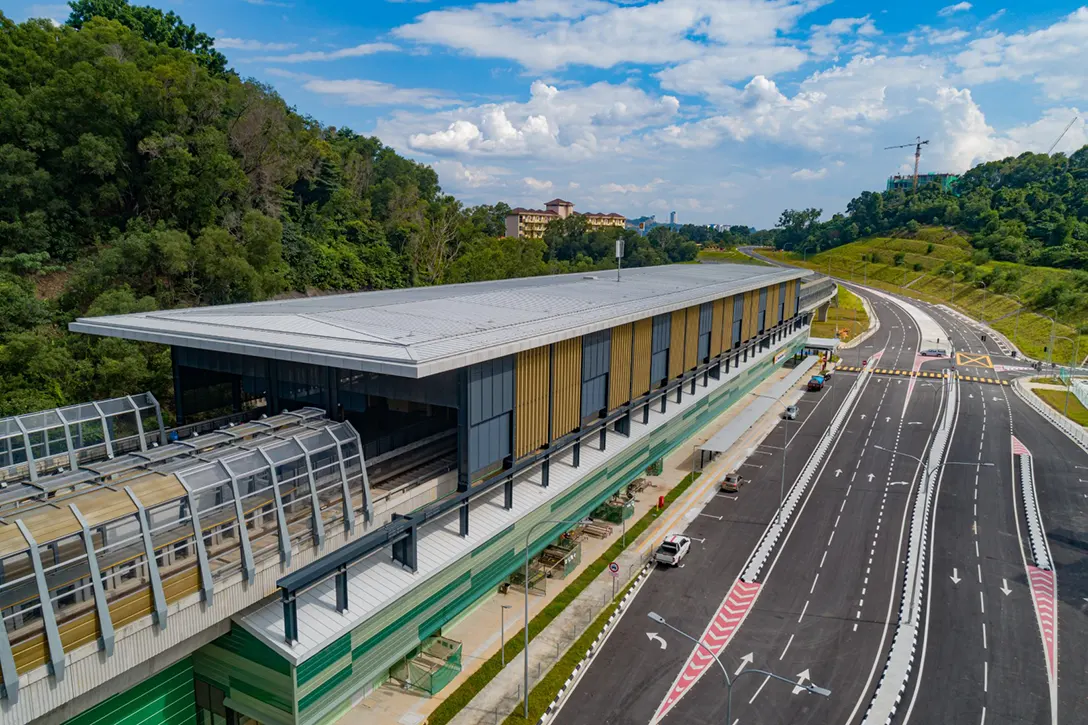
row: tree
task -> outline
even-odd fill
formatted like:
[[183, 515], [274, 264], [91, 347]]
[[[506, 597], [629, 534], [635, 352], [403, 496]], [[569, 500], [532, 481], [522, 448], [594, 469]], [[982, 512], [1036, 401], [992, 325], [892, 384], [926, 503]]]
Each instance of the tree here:
[[186, 25], [182, 19], [172, 11], [164, 13], [159, 9], [147, 6], [131, 6], [124, 0], [72, 0], [69, 4], [71, 11], [67, 24], [79, 30], [95, 16], [117, 21], [129, 28], [138, 32], [148, 41], [187, 51], [197, 57], [200, 63], [212, 73], [221, 74], [226, 71], [226, 57], [214, 49], [214, 38], [196, 30], [194, 25]]

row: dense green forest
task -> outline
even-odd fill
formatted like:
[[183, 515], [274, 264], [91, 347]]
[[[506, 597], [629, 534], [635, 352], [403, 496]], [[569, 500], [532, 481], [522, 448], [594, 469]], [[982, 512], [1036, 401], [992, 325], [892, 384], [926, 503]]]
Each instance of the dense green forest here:
[[1088, 145], [1069, 156], [1027, 153], [974, 167], [958, 179], [951, 191], [944, 191], [936, 184], [925, 185], [914, 191], [864, 192], [849, 202], [845, 214], [837, 213], [827, 222], [820, 222], [822, 209], [786, 210], [781, 214], [774, 241], [776, 247], [801, 252], [817, 252], [871, 236], [887, 236], [894, 231], [915, 232], [923, 225], [954, 227], [964, 233], [977, 251], [976, 265], [992, 260], [1030, 265], [1088, 270]]
[[665, 228], [643, 238], [621, 229], [590, 233], [578, 218], [554, 225], [543, 241], [502, 239], [506, 204], [467, 208], [441, 190], [435, 170], [400, 156], [377, 139], [322, 124], [291, 109], [271, 87], [232, 73], [211, 39], [173, 14], [114, 0], [78, 0], [65, 26], [34, 19], [18, 25], [0, 13], [0, 416], [150, 389], [168, 404], [172, 400], [168, 351], [160, 346], [68, 334], [66, 324], [77, 316], [121, 313], [182, 306], [261, 300], [277, 296], [449, 283], [611, 267], [616, 235], [627, 236], [626, 267], [694, 260], [697, 245]]

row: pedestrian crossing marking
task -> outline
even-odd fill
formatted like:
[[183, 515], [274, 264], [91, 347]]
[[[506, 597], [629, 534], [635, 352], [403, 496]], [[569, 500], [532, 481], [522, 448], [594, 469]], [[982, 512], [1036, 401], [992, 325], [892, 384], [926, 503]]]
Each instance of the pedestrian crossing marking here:
[[[936, 379], [942, 379], [946, 377], [946, 372], [920, 371], [893, 369], [873, 369], [871, 373], [881, 375], [892, 375], [908, 377]], [[955, 377], [960, 381], [1009, 386], [1008, 381], [998, 378], [960, 374], [956, 373]], [[855, 366], [840, 366], [835, 369], [841, 372], [861, 372], [863, 368]]]

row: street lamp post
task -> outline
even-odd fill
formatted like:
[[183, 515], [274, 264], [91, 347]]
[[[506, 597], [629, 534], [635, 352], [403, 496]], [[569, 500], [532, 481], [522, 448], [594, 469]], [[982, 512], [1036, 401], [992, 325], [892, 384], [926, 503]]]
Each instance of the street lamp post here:
[[817, 694], [828, 698], [832, 694], [829, 689], [818, 686], [811, 682], [804, 684], [764, 670], [749, 668], [737, 673], [732, 679], [718, 656], [703, 643], [682, 630], [670, 624], [660, 615], [655, 612], [650, 612], [647, 616], [652, 620], [662, 625], [683, 637], [693, 642], [709, 654], [719, 666], [723, 673], [727, 688], [726, 711], [726, 725], [731, 725], [732, 721], [731, 712], [731, 695], [733, 686], [740, 677], [750, 674], [760, 674], [772, 679], [784, 682], [793, 687], [799, 687], [812, 694]]
[[976, 284], [981, 285], [983, 292], [983, 303], [979, 318], [980, 323], [984, 324], [984, 315], [985, 311], [986, 303], [988, 299], [987, 290], [987, 286], [985, 282], [981, 281], [977, 281]]
[[505, 610], [513, 608], [511, 605], [502, 604], [500, 611], [500, 631], [501, 653], [501, 662], [504, 668], [505, 666], [505, 639], [504, 634], [505, 630], [504, 623]]
[[[783, 418], [784, 436], [782, 452], [782, 461], [780, 485], [780, 502], [776, 514], [775, 521], [778, 522], [784, 499], [784, 487], [786, 476], [786, 452], [789, 440], [788, 435], [788, 424], [789, 420], [788, 415]], [[780, 405], [788, 412], [788, 407], [781, 400], [765, 394], [754, 393], [758, 397], [762, 397], [776, 402]]]
[[580, 523], [580, 520], [544, 520], [536, 522], [526, 533], [525, 550], [524, 579], [523, 583], [524, 593], [524, 703], [524, 718], [528, 720], [529, 714], [529, 585], [530, 539], [532, 534], [539, 526], [547, 524], [556, 525], [567, 525], [574, 526]]
[[1015, 293], [1009, 296], [1016, 298], [1018, 305], [1014, 326], [1014, 333], [1013, 340], [1014, 346], [1017, 346], [1017, 341], [1018, 325], [1021, 311], [1023, 307], [1023, 302], [1021, 297]]
[[1053, 311], [1053, 316], [1048, 316], [1052, 323], [1050, 338], [1050, 343], [1048, 347], [1047, 363], [1052, 365], [1053, 361], [1053, 351], [1056, 329], [1056, 323], [1057, 311], [1055, 307], [1049, 307], [1044, 311]]
[[1054, 340], [1061, 339], [1068, 341], [1073, 347], [1072, 355], [1069, 374], [1069, 380], [1066, 381], [1066, 393], [1063, 414], [1068, 418], [1068, 409], [1070, 389], [1072, 384], [1073, 371], [1078, 367], [1079, 335], [1077, 341], [1065, 336], [1057, 336]]

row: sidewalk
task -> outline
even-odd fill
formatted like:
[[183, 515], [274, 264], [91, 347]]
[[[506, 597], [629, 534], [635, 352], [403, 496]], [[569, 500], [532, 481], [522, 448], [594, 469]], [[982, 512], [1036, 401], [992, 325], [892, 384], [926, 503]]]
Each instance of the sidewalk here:
[[[512, 590], [507, 594], [492, 594], [450, 626], [444, 627], [443, 635], [463, 643], [463, 671], [435, 697], [400, 689], [395, 683], [387, 683], [353, 706], [339, 721], [351, 725], [419, 725], [451, 693], [500, 648], [499, 629], [501, 606], [505, 604], [505, 638], [518, 634], [523, 626], [524, 595]], [[621, 573], [616, 592], [638, 572], [662, 536], [668, 531], [682, 530], [713, 493], [714, 484], [726, 470], [739, 464], [748, 450], [772, 430], [778, 419], [777, 405], [745, 433], [732, 449], [708, 468], [705, 474], [656, 521], [619, 558]], [[594, 581], [530, 643], [530, 687], [540, 680], [612, 599], [614, 580], [606, 571]], [[648, 487], [636, 500], [635, 513], [628, 523], [638, 520], [691, 471], [695, 447], [705, 442], [755, 399], [751, 395], [738, 406], [731, 408], [666, 458], [661, 476], [647, 476]], [[520, 703], [524, 660], [520, 654], [508, 661], [506, 668], [482, 690], [452, 722], [458, 725], [500, 722]], [[545, 596], [530, 596], [530, 619], [536, 615], [622, 534], [621, 526], [614, 526], [612, 537], [602, 540], [587, 538], [583, 540], [581, 564], [563, 580], [548, 580]], [[763, 381], [753, 392], [765, 392], [791, 372], [784, 368]], [[799, 385], [786, 398], [802, 395]]]

